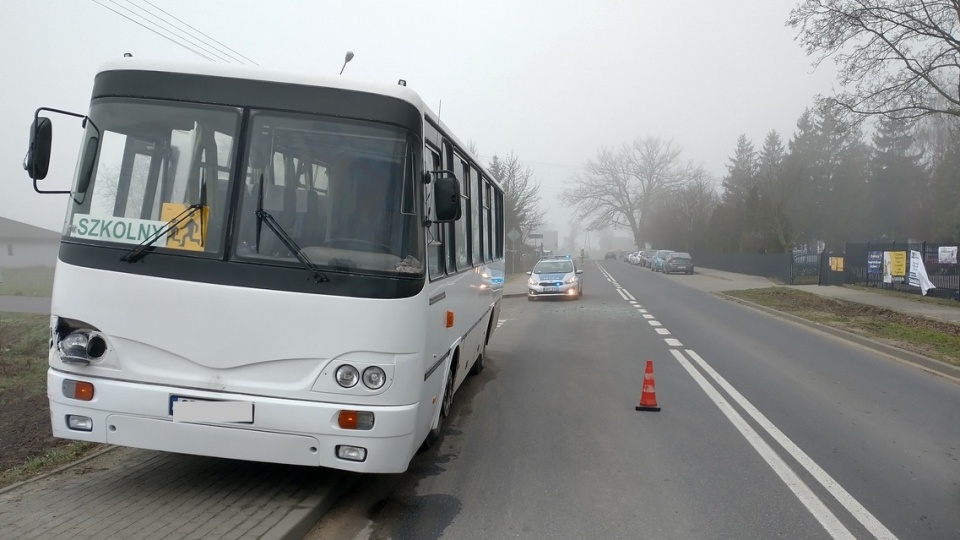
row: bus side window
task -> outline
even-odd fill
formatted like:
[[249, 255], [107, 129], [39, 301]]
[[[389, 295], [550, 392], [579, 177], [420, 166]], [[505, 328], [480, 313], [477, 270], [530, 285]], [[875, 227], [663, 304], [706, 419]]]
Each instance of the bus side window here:
[[[427, 239], [428, 243], [427, 254], [429, 274], [431, 279], [435, 279], [443, 276], [445, 272], [444, 258], [445, 254], [443, 239], [442, 224], [432, 223], [427, 232]], [[439, 151], [427, 145], [424, 149], [424, 166], [426, 171], [433, 171], [441, 169], [441, 160]]]

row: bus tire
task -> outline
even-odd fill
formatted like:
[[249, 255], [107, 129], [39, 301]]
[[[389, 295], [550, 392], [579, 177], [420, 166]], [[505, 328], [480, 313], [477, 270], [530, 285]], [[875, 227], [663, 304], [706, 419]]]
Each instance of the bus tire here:
[[444, 392], [440, 406], [438, 422], [436, 428], [430, 430], [422, 445], [421, 449], [428, 449], [436, 445], [440, 439], [444, 423], [445, 417], [449, 415], [452, 405], [453, 398], [454, 372], [452, 367], [447, 373], [447, 379], [445, 382]]
[[483, 371], [484, 367], [484, 352], [486, 351], [481, 351], [472, 367], [468, 374], [472, 376], [479, 375]]
[[475, 362], [468, 373], [469, 375], [474, 376], [478, 375], [483, 371], [484, 367], [485, 348], [489, 341], [493, 320], [491, 315], [491, 318], [488, 322], [487, 331], [481, 344], [478, 356]]

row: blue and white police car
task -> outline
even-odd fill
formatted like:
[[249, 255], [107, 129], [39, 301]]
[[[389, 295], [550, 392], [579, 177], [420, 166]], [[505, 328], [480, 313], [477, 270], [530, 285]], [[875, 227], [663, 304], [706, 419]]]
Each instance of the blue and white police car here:
[[539, 260], [531, 272], [527, 272], [528, 276], [528, 300], [532, 301], [542, 297], [562, 297], [578, 299], [582, 296], [582, 269], [577, 269], [572, 258], [567, 256], [546, 258]]

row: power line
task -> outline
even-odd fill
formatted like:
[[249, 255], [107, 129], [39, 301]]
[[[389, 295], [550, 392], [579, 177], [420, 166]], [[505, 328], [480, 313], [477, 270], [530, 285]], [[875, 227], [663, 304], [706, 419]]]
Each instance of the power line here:
[[[129, 16], [97, 0], [91, 0], [95, 3], [177, 45], [209, 61], [215, 62], [217, 58], [229, 63], [233, 61], [243, 64], [249, 62], [259, 66], [258, 63], [213, 38], [147, 0], [141, 0], [145, 3], [193, 31], [203, 36], [206, 40], [140, 5], [135, 4], [132, 0], [127, 0], [127, 4], [151, 17], [149, 18], [135, 12], [128, 7], [120, 5], [116, 0], [107, 0], [112, 4], [133, 16]], [[151, 18], [174, 30], [172, 31], [161, 26]]]
[[152, 3], [148, 0], [141, 0], [146, 3], [196, 32], [217, 44], [223, 48], [250, 62], [255, 65], [260, 66], [257, 62], [242, 54], [208, 35], [203, 32]]
[[[156, 14], [151, 12], [143, 7], [127, 0], [127, 3], [151, 17], [182, 35], [190, 44], [199, 48], [223, 61], [230, 62], [231, 58], [223, 52], [215, 49], [211, 50], [210, 45], [198, 40], [194, 36], [166, 20]], [[142, 19], [147, 20], [144, 16], [140, 16]], [[156, 25], [155, 23], [150, 23]]]
[[[104, 4], [97, 0], [91, 0], [91, 1], [140, 26], [148, 30], [197, 55], [209, 61], [214, 61], [213, 59], [190, 47], [179, 41], [161, 33], [154, 29], [149, 27], [134, 19]], [[116, 4], [113, 0], [109, 0], [113, 3]]]

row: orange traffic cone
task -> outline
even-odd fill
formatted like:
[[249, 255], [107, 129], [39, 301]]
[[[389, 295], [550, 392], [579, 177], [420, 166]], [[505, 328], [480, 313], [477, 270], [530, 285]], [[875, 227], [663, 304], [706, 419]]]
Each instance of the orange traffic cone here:
[[635, 409], [638, 411], [643, 410], [660, 411], [660, 407], [657, 403], [653, 370], [653, 360], [647, 360], [644, 377], [642, 391], [640, 400]]

